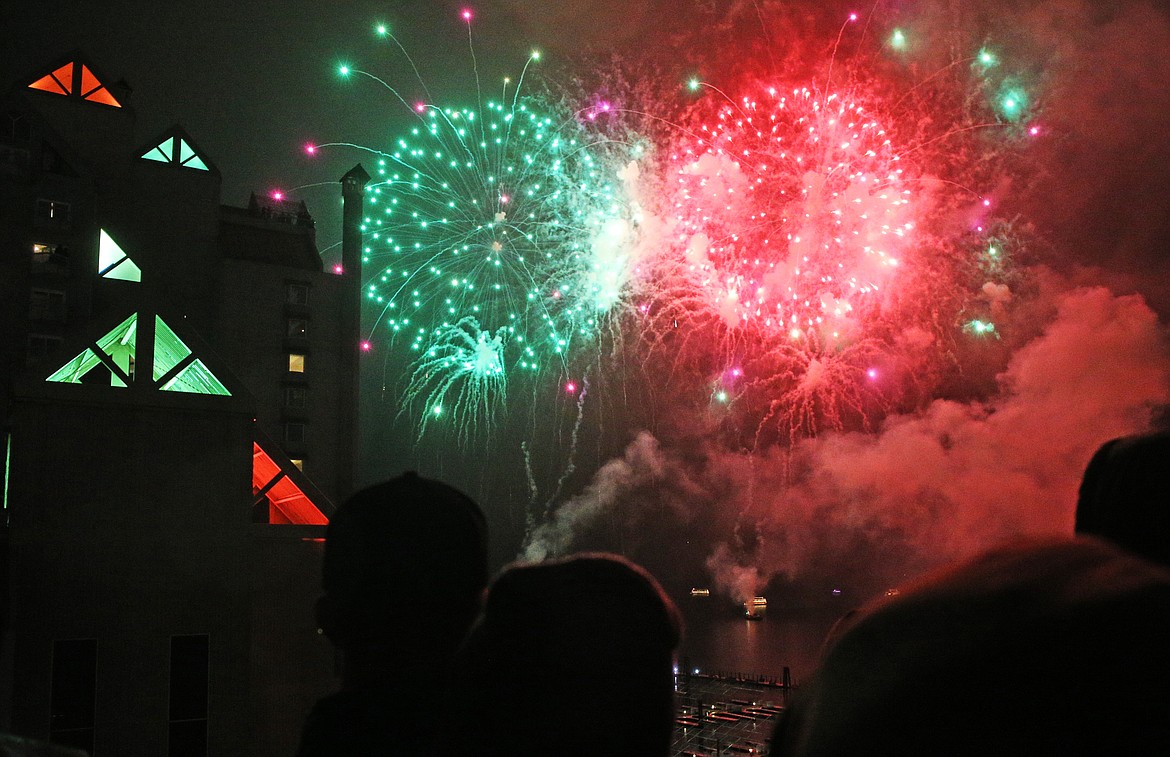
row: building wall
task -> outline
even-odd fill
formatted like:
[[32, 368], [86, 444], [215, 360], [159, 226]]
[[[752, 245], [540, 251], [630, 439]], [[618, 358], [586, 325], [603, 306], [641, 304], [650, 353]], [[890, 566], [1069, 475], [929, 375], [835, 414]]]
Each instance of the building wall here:
[[[216, 322], [211, 342], [257, 399], [257, 423], [294, 459], [304, 460], [304, 472], [336, 504], [344, 494], [339, 483], [340, 449], [357, 441], [341, 437], [339, 416], [348, 411], [340, 404], [341, 352], [351, 341], [341, 337], [341, 277], [332, 274], [228, 258], [222, 262]], [[287, 302], [288, 284], [306, 284], [309, 288], [309, 301], [304, 307]], [[304, 387], [306, 395], [304, 407], [290, 407], [285, 392], [290, 387]], [[304, 338], [288, 336], [289, 318], [304, 318], [308, 325]], [[285, 430], [289, 423], [304, 423], [304, 442], [289, 441]], [[289, 354], [305, 354], [304, 373], [289, 372]]]
[[[354, 445], [354, 407], [341, 383], [357, 381], [339, 357], [354, 335], [343, 335], [343, 301], [358, 307], [354, 281], [322, 271], [310, 227], [264, 224], [268, 259], [256, 261], [223, 246], [224, 228], [240, 218], [221, 206], [219, 174], [207, 155], [207, 171], [141, 159], [155, 135], [135, 134], [133, 108], [119, 109], [21, 89], [3, 107], [29, 117], [29, 136], [0, 134], [0, 425], [13, 431], [9, 524], [0, 526], [10, 543], [11, 665], [0, 674], [12, 732], [42, 738], [49, 736], [53, 642], [70, 639], [97, 639], [96, 751], [98, 755], [167, 755], [170, 637], [208, 634], [210, 657], [209, 755], [291, 755], [310, 704], [335, 687], [330, 647], [316, 632], [311, 609], [319, 591], [322, 528], [256, 525], [252, 521], [252, 442], [265, 434], [305, 461], [305, 474], [336, 502], [347, 492]], [[188, 346], [224, 370], [233, 398], [165, 393], [35, 381], [77, 354], [80, 337], [132, 313], [156, 311], [193, 338]], [[98, 236], [104, 227], [142, 270], [141, 284], [98, 277]], [[309, 283], [308, 331], [303, 339], [288, 339], [287, 283]], [[33, 317], [32, 292], [39, 288], [63, 291], [63, 313]], [[40, 198], [70, 203], [69, 220], [50, 222], [36, 215]], [[30, 334], [62, 339], [63, 346], [38, 359], [28, 348]], [[34, 264], [32, 243], [62, 245], [69, 255]], [[288, 352], [303, 347], [309, 359], [304, 376], [289, 376]], [[296, 420], [307, 424], [304, 443], [283, 442], [285, 425]], [[287, 408], [285, 387], [307, 386], [306, 407]]]
[[[254, 757], [290, 757], [296, 753], [303, 724], [314, 703], [338, 686], [333, 646], [316, 629], [314, 602], [319, 593], [324, 527], [253, 525], [251, 566], [252, 588], [251, 619], [252, 628], [250, 654], [254, 673], [251, 681], [253, 709], [252, 743], [248, 754]], [[305, 591], [306, 585], [314, 588], [312, 594]]]
[[152, 757], [167, 753], [170, 637], [175, 635], [208, 634], [210, 638], [209, 754], [247, 754], [250, 631], [249, 540], [251, 524], [246, 494], [251, 486], [251, 418], [236, 405], [230, 410], [215, 409], [219, 397], [183, 396], [152, 406], [97, 395], [117, 395], [120, 389], [71, 385], [46, 387], [57, 394], [89, 395], [90, 402], [65, 402], [47, 397], [17, 400], [12, 415], [12, 462], [10, 486], [10, 561], [15, 678], [22, 686], [13, 700], [12, 730], [46, 739], [49, 735], [53, 640], [97, 638], [96, 754]]

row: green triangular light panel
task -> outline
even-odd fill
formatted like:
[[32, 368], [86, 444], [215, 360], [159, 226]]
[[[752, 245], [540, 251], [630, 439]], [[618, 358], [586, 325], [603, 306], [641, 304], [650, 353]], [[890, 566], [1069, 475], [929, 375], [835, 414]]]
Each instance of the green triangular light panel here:
[[121, 263], [117, 264], [103, 274], [103, 277], [108, 279], [128, 281], [136, 283], [141, 283], [141, 270], [129, 258], [125, 258]]
[[155, 322], [155, 335], [153, 375], [156, 382], [160, 379], [191, 354], [191, 351], [162, 319], [156, 315]]
[[90, 348], [86, 348], [83, 352], [64, 365], [46, 379], [50, 382], [73, 383], [81, 383], [81, 378], [97, 365], [101, 364], [101, 360], [97, 356]]
[[107, 354], [113, 356], [117, 351], [128, 349], [132, 357], [136, 342], [137, 314], [133, 314], [124, 321], [97, 341], [97, 345]]
[[170, 391], [205, 394], [223, 396], [231, 396], [230, 392], [204, 364], [201, 360], [197, 359], [186, 366], [174, 377], [161, 387], [163, 391]]
[[101, 228], [99, 238], [99, 252], [98, 271], [100, 275], [106, 278], [133, 282], [137, 283], [141, 281], [141, 271], [137, 266], [105, 230]]
[[[126, 375], [131, 375], [136, 345], [137, 314], [133, 314], [97, 341], [97, 347]], [[46, 381], [66, 383], [83, 383], [82, 379], [92, 370], [100, 365], [104, 365], [97, 351], [92, 348], [87, 348], [48, 377]], [[127, 386], [125, 381], [118, 373], [110, 371], [110, 385], [123, 388]]]

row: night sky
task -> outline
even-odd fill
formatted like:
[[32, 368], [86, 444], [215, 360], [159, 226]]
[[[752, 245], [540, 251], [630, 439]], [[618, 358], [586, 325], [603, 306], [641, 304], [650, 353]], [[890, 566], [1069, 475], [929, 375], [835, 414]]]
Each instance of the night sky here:
[[[1007, 172], [987, 192], [1006, 203], [1044, 248], [1030, 259], [1031, 299], [1016, 311], [1017, 334], [985, 369], [1002, 377], [981, 395], [940, 397], [892, 417], [878, 433], [827, 436], [798, 448], [796, 470], [785, 450], [742, 450], [713, 442], [702, 423], [666, 422], [670, 410], [646, 411], [656, 393], [598, 402], [583, 441], [588, 448], [554, 497], [554, 527], [589, 538], [564, 543], [622, 549], [667, 574], [673, 561], [711, 573], [724, 591], [758, 591], [769, 579], [799, 581], [830, 574], [844, 554], [872, 566], [869, 592], [946, 556], [966, 553], [1007, 532], [1052, 532], [1065, 527], [1077, 478], [1089, 451], [1111, 434], [1140, 430], [1147, 422], [1133, 409], [1165, 398], [1168, 374], [1164, 323], [1170, 309], [1170, 3], [983, 0], [959, 3], [881, 2], [857, 8], [845, 3], [607, 1], [589, 3], [496, 0], [472, 3], [478, 69], [484, 82], [515, 74], [533, 47], [541, 48], [559, 77], [614, 52], [659, 75], [654, 96], [672, 96], [698, 67], [709, 80], [726, 85], [758, 62], [826, 53], [799, 33], [830, 41], [849, 9], [871, 14], [876, 29], [897, 21], [931, 43], [923, 55], [945, 64], [956, 46], [1002, 48], [1040, 93], [1046, 138], [1037, 144], [1026, 180]], [[345, 62], [385, 76], [409, 99], [419, 94], [408, 65], [372, 33], [375, 22], [387, 23], [410, 53], [431, 90], [452, 101], [475, 94], [461, 4], [418, 0], [394, 3], [227, 2], [216, 0], [191, 5], [125, 0], [98, 3], [41, 1], [7, 9], [0, 33], [2, 80], [15, 81], [79, 47], [110, 77], [131, 83], [141, 139], [179, 122], [223, 172], [224, 203], [245, 205], [249, 192], [279, 189], [305, 201], [318, 221], [318, 244], [327, 263], [335, 261], [340, 199], [334, 181], [364, 156], [339, 150], [308, 158], [304, 144], [338, 141], [381, 147], [406, 122], [399, 105], [367, 81], [340, 81], [336, 66]], [[507, 452], [456, 453], [442, 447], [411, 450], [382, 394], [384, 372], [367, 371], [365, 391], [366, 476], [395, 472], [414, 462], [495, 500], [488, 508], [507, 534], [522, 529], [534, 510], [524, 502], [527, 483], [509, 429]], [[1115, 402], [1117, 386], [1154, 388]], [[905, 463], [931, 459], [942, 480]], [[1098, 375], [1090, 367], [1109, 361], [1117, 372]], [[1017, 435], [1026, 431], [1036, 443], [1020, 448]], [[685, 558], [675, 548], [694, 544]], [[782, 8], [784, 23], [769, 21]]]

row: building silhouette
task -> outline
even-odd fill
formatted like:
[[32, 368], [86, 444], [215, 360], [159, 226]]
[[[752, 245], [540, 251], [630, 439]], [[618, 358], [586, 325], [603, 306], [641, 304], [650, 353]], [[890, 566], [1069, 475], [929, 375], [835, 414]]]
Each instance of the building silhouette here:
[[130, 89], [77, 51], [12, 83], [0, 107], [0, 493], [8, 630], [0, 661], [0, 730], [75, 745], [100, 755], [291, 754], [304, 716], [315, 699], [334, 687], [331, 651], [314, 627], [311, 606], [319, 590], [319, 551], [329, 513], [352, 488], [356, 458], [362, 193], [369, 176], [358, 166], [341, 178], [344, 218], [342, 264], [326, 271], [316, 247], [314, 221], [303, 203], [254, 195], [246, 208], [221, 205], [221, 173], [194, 137], [177, 125], [159, 134], [137, 135]]

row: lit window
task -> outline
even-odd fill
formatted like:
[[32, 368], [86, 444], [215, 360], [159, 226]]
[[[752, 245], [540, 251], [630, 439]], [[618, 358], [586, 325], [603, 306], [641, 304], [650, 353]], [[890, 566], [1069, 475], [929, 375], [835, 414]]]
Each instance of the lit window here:
[[137, 283], [141, 281], [141, 270], [114, 239], [104, 229], [100, 229], [99, 240], [98, 273], [103, 278], [127, 281]]
[[302, 422], [289, 422], [284, 424], [284, 441], [288, 443], [304, 443], [306, 434], [306, 424]]
[[306, 356], [303, 354], [290, 353], [288, 357], [288, 371], [294, 373], [301, 373], [305, 372], [305, 364]]
[[287, 337], [292, 338], [307, 338], [308, 319], [302, 318], [289, 318], [287, 321]]
[[30, 293], [29, 319], [33, 320], [61, 322], [66, 319], [65, 295], [63, 291], [34, 288]]
[[61, 249], [60, 245], [45, 243], [32, 243], [32, 261], [35, 263], [45, 263], [50, 261], [53, 257]]
[[285, 388], [285, 407], [298, 409], [306, 407], [307, 401], [307, 388], [302, 386], [289, 386]]
[[291, 462], [298, 470], [303, 472], [304, 468], [304, 459], [291, 459]]
[[55, 94], [76, 97], [92, 102], [115, 107], [122, 106], [86, 65], [69, 62], [29, 84], [29, 88]]
[[180, 136], [171, 136], [146, 152], [141, 158], [148, 160], [202, 170], [209, 170], [207, 165], [198, 155], [186, 140]]
[[286, 302], [291, 305], [306, 306], [309, 304], [309, 285], [301, 283], [288, 283], [286, 291]]
[[59, 225], [67, 225], [70, 221], [71, 209], [70, 204], [56, 200], [42, 199], [38, 199], [36, 209], [36, 220], [44, 224]]

